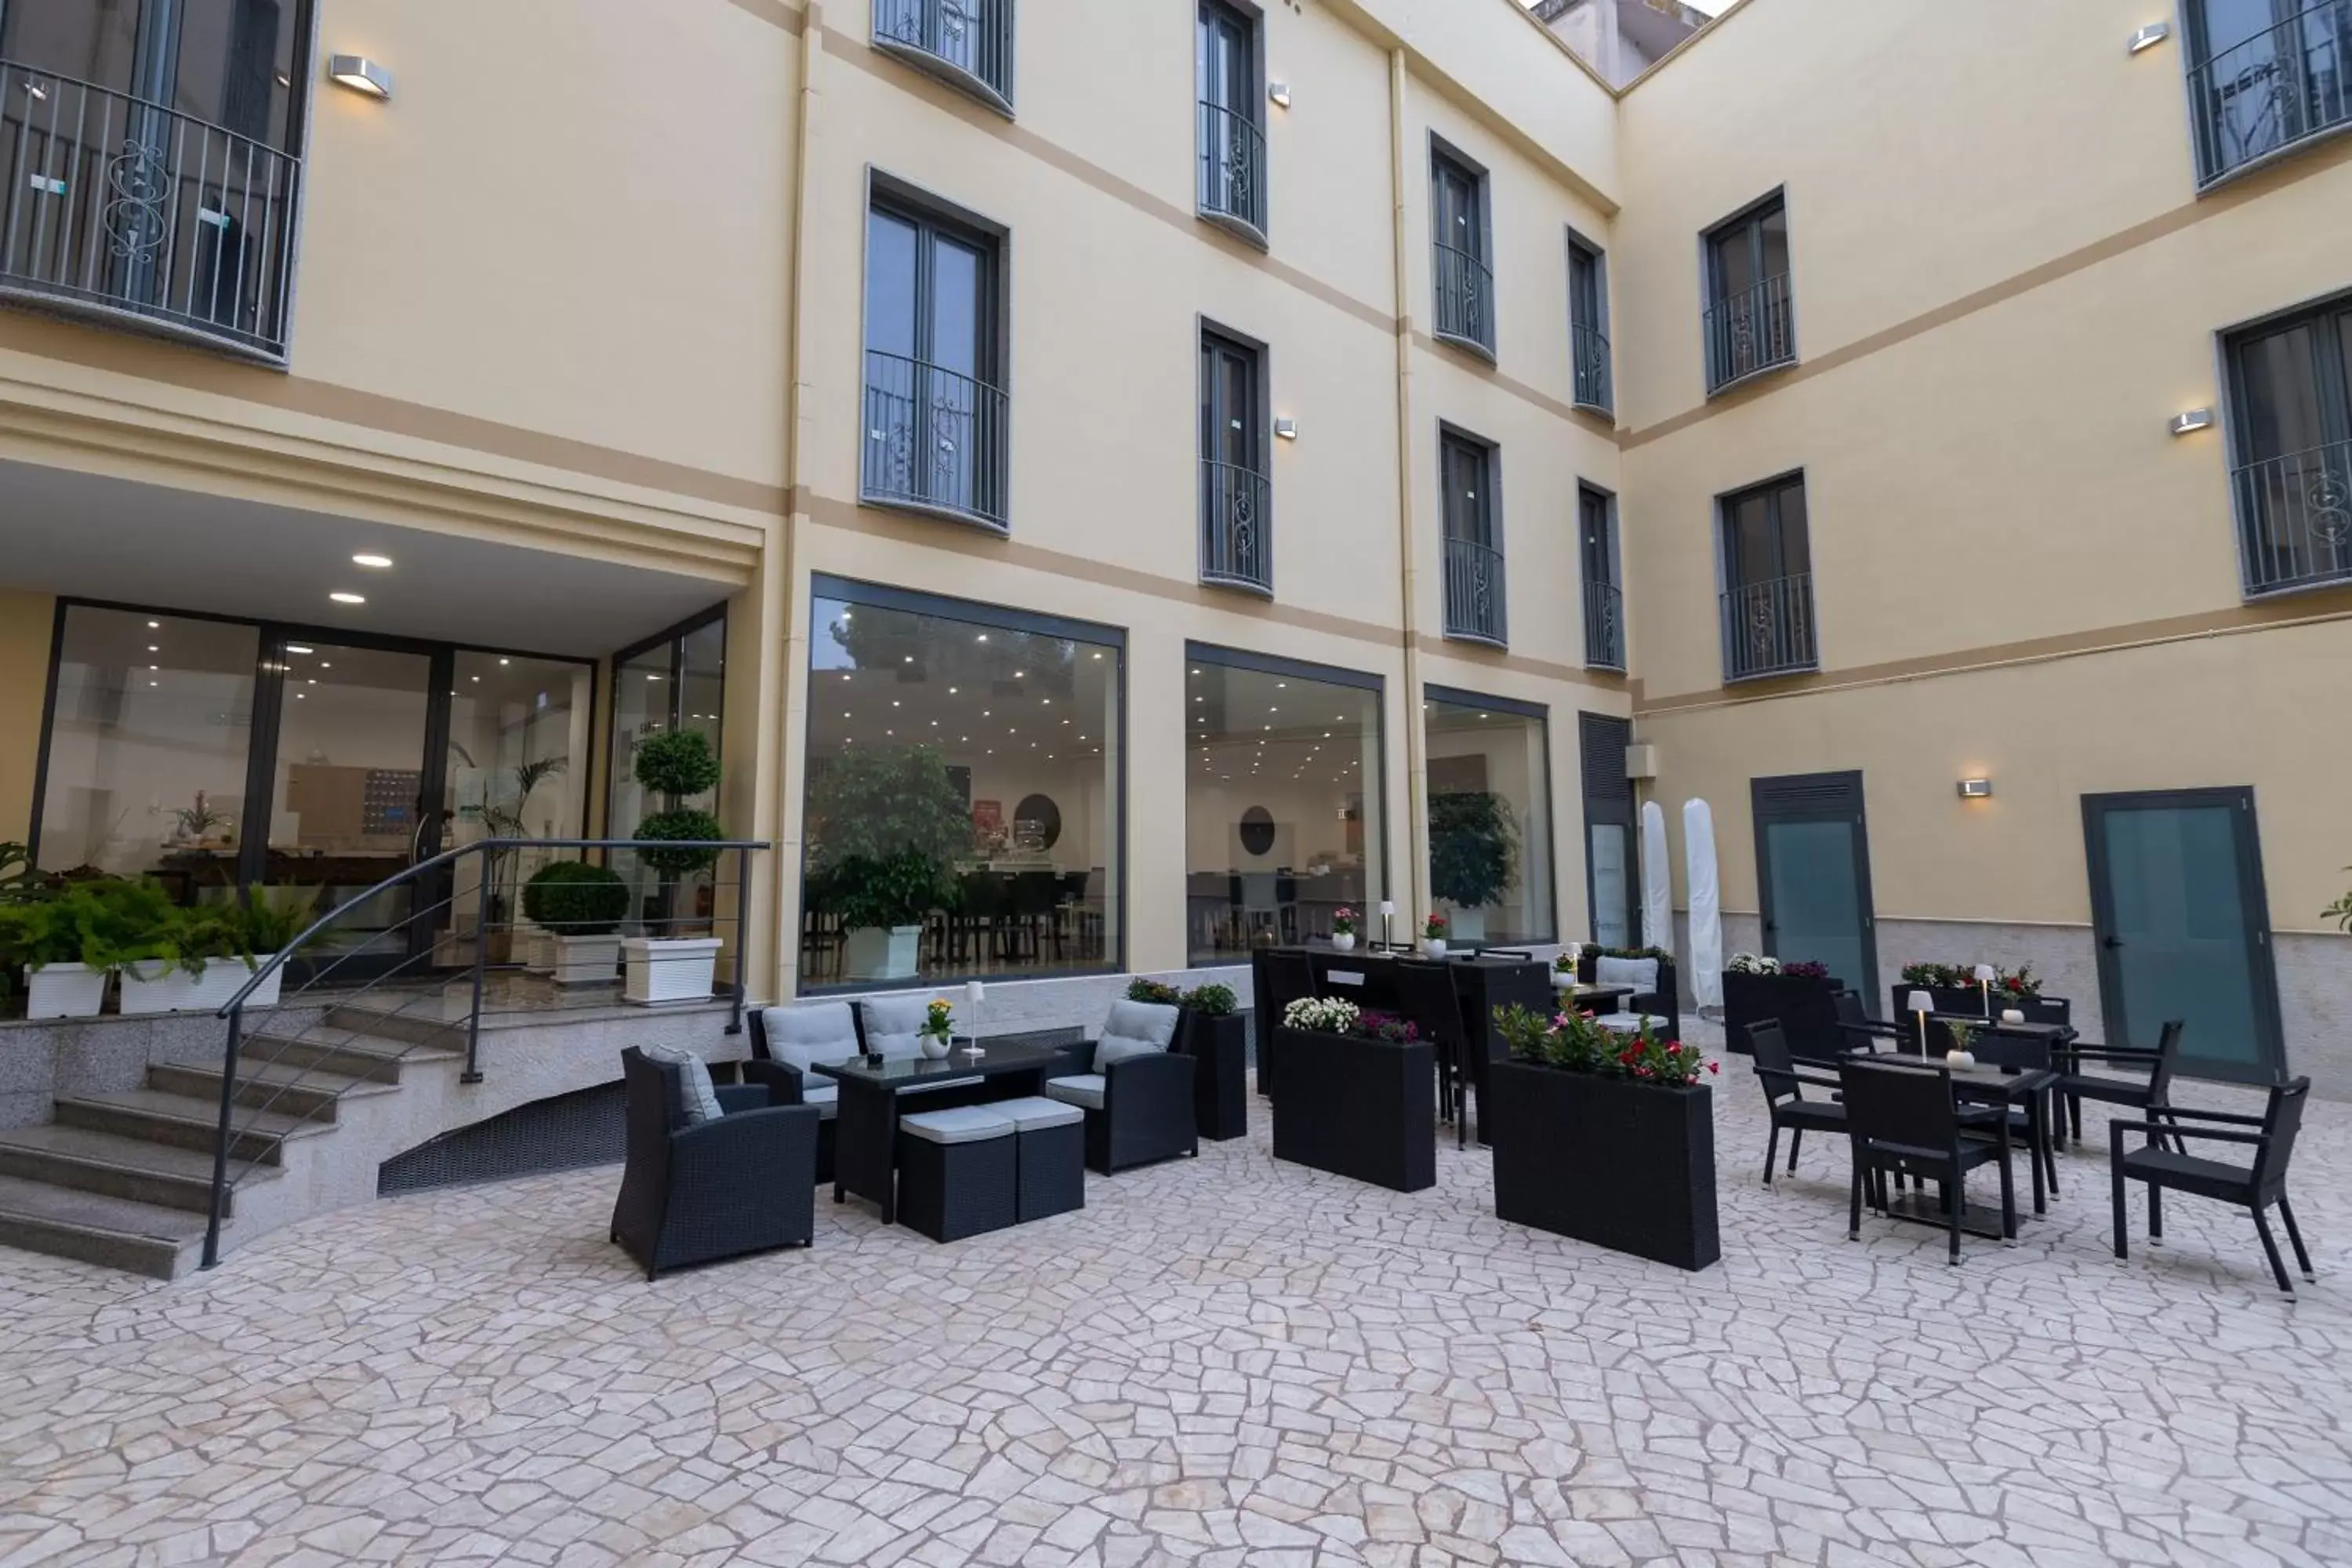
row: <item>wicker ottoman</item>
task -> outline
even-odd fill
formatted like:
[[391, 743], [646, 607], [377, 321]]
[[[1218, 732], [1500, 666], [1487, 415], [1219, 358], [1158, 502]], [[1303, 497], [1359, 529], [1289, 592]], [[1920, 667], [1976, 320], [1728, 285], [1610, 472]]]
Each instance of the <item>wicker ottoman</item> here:
[[898, 1219], [938, 1242], [949, 1242], [1016, 1224], [1017, 1141], [1014, 1123], [985, 1106], [968, 1106], [899, 1117]]
[[1024, 1222], [1084, 1208], [1085, 1111], [1079, 1107], [1042, 1097], [989, 1103], [984, 1109], [1014, 1123], [1016, 1130], [1016, 1208], [1018, 1220]]

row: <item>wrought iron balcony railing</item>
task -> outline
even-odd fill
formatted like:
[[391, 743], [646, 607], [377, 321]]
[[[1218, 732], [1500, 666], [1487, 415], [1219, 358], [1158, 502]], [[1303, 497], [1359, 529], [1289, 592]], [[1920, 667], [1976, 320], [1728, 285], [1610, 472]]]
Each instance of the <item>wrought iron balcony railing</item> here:
[[1810, 573], [1738, 584], [1722, 594], [1724, 678], [1731, 681], [1812, 670], [1819, 668]]
[[1492, 273], [1483, 258], [1439, 241], [1434, 247], [1433, 264], [1435, 307], [1433, 336], [1470, 349], [1491, 361], [1495, 356], [1495, 320], [1492, 303]]
[[1626, 668], [1625, 658], [1622, 591], [1612, 583], [1590, 581], [1584, 584], [1584, 611], [1585, 660], [1587, 667], [1622, 672]]
[[1575, 405], [1607, 412], [1613, 409], [1611, 351], [1608, 336], [1590, 325], [1580, 324], [1572, 327], [1573, 395]]
[[1199, 209], [1202, 215], [1261, 246], [1265, 243], [1266, 214], [1265, 184], [1265, 151], [1263, 131], [1244, 114], [1203, 100], [1199, 105], [1200, 174]]
[[2352, 580], [2352, 440], [2243, 466], [2235, 471], [2234, 484], [2247, 594], [2252, 595]]
[[1012, 0], [874, 0], [873, 34], [876, 47], [1010, 115], [1013, 112]]
[[2315, 0], [2292, 17], [2190, 66], [2189, 75], [2200, 182], [2208, 185], [2306, 140], [2352, 125], [2352, 0]]
[[1003, 391], [971, 377], [915, 359], [869, 350], [866, 355], [862, 494], [866, 500], [940, 513], [1003, 532], [1009, 529], [1007, 485], [1009, 402]]
[[1712, 394], [1763, 372], [1795, 363], [1796, 351], [1790, 277], [1786, 273], [1771, 276], [1750, 289], [1717, 300], [1705, 313], [1704, 323], [1707, 359], [1708, 391]]
[[1270, 482], [1266, 475], [1235, 464], [1206, 459], [1202, 460], [1201, 577], [1204, 583], [1245, 588], [1270, 595], [1272, 591], [1272, 565], [1270, 531]]
[[1470, 540], [1448, 538], [1444, 541], [1444, 637], [1483, 642], [1500, 648], [1507, 645], [1503, 552]]
[[278, 363], [286, 357], [301, 161], [247, 137], [131, 95], [0, 60], [0, 158], [5, 158], [6, 196], [0, 200], [0, 296], [163, 333]]

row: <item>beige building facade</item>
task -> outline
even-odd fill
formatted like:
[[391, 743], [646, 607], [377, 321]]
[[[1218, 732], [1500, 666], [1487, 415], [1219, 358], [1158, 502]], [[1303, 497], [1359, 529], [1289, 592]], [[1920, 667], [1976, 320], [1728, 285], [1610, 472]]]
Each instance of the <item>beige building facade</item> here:
[[[1253, 945], [1444, 911], [1461, 941], [1636, 942], [1633, 808], [1655, 800], [1674, 820], [1675, 908], [1686, 904], [1681, 803], [1714, 806], [1727, 947], [1853, 952], [1876, 1012], [1909, 962], [2030, 962], [2099, 1037], [2102, 996], [2246, 1011], [2245, 1069], [2286, 1064], [2351, 1093], [2352, 946], [2319, 921], [2352, 851], [2343, 799], [2352, 569], [2332, 521], [2344, 346], [2312, 350], [2307, 447], [2251, 426], [2241, 331], [2304, 311], [2320, 344], [2352, 279], [2342, 86], [2297, 35], [2298, 119], [2267, 132], [2193, 79], [2211, 47], [2200, 8], [2011, 1], [1968, 23], [1816, 0], [1748, 0], [1617, 92], [1510, 0], [1296, 0], [1183, 6], [919, 0], [595, 0], [564, 8], [325, 0], [224, 26], [150, 0], [126, 35], [56, 26], [0, 4], [0, 148], [20, 162], [0, 329], [0, 837], [27, 839], [38, 865], [298, 884], [306, 861], [399, 864], [515, 809], [536, 837], [630, 834], [632, 743], [667, 727], [713, 738], [728, 830], [757, 840], [740, 974], [755, 999], [987, 980], [1003, 1020], [1090, 1022], [1130, 972], [1234, 979]], [[177, 153], [144, 220], [93, 193], [151, 110], [155, 126], [241, 126], [236, 184]], [[2142, 939], [2242, 981], [2171, 994], [2100, 942]], [[873, 863], [924, 843], [933, 887], [896, 915]], [[2252, 866], [2237, 922], [2206, 921], [2214, 879]], [[111, 139], [58, 130], [52, 107], [116, 106]], [[333, 783], [385, 798], [328, 833]], [[565, 760], [527, 799], [500, 794], [518, 763]], [[1654, 776], [1625, 779], [1626, 742], [1649, 746]]]

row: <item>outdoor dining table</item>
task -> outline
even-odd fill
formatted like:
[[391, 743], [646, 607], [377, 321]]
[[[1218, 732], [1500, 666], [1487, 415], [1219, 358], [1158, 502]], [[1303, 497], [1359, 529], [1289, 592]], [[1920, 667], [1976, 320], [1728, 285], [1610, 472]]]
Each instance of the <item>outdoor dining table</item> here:
[[1071, 1071], [1071, 1058], [1064, 1050], [1029, 1046], [994, 1046], [972, 1056], [969, 1040], [959, 1036], [946, 1058], [891, 1058], [877, 1063], [864, 1057], [814, 1065], [810, 1070], [838, 1084], [834, 1199], [839, 1205], [849, 1193], [878, 1204], [883, 1224], [896, 1223], [896, 1151], [902, 1097], [921, 1090], [919, 1110], [1036, 1095], [1050, 1070]]
[[[2000, 1113], [1993, 1124], [2005, 1146], [2009, 1142], [2009, 1107], [2022, 1106], [2027, 1115], [2033, 1213], [2038, 1216], [2047, 1214], [2044, 1167], [2051, 1134], [2046, 1110], [2049, 1089], [2058, 1081], [2056, 1070], [2038, 1068], [2009, 1068], [1985, 1064], [1958, 1068], [1936, 1052], [1921, 1057], [1906, 1052], [1900, 1058], [1907, 1064], [1924, 1066], [1948, 1074], [1956, 1099], [1969, 1103], [1998, 1107]], [[1944, 1227], [1948, 1223], [1938, 1204], [1922, 1194], [1890, 1200], [1888, 1215]], [[1999, 1226], [1988, 1229], [1963, 1215], [1961, 1229], [1991, 1239], [2015, 1239], [2017, 1216], [2006, 1211]], [[1867, 1059], [1880, 1053], [1859, 1047], [1845, 1054]]]

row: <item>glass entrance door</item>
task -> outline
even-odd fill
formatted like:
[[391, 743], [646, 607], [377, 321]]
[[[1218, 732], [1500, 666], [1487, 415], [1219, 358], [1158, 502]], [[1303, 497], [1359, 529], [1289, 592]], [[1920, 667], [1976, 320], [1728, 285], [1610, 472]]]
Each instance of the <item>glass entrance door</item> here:
[[[425, 765], [438, 752], [447, 703], [434, 699], [449, 679], [449, 656], [390, 647], [331, 642], [271, 630], [264, 637], [264, 710], [275, 718], [260, 742], [268, 760], [249, 785], [247, 820], [268, 825], [245, 840], [245, 880], [272, 903], [323, 914], [440, 850], [444, 844], [443, 770]], [[357, 981], [403, 966], [431, 945], [429, 913], [446, 894], [404, 884], [350, 911], [314, 942], [308, 974], [329, 969], [337, 983]]]
[[1820, 962], [1845, 986], [1872, 997], [1879, 992], [1861, 773], [1850, 773], [1752, 780], [1763, 952], [1782, 960]]
[[[559, 839], [582, 836], [589, 768], [588, 732], [593, 682], [592, 668], [573, 662], [461, 649], [455, 654], [443, 788], [450, 816], [441, 847], [444, 850], [495, 838]], [[488, 932], [487, 963], [496, 966], [512, 962], [521, 887], [551, 860], [590, 858], [578, 850], [533, 849], [503, 856], [487, 868], [478, 856], [460, 861], [436, 920], [436, 965], [451, 968], [471, 964], [475, 943]]]
[[2284, 1058], [2259, 857], [2259, 838], [2251, 788], [2084, 795], [2084, 811], [2102, 1003], [2108, 1040], [2116, 1045], [2153, 1047], [2167, 1020], [2183, 1020], [2183, 1068], [2203, 1077], [2235, 1082], [2271, 1083], [2284, 1076]]

